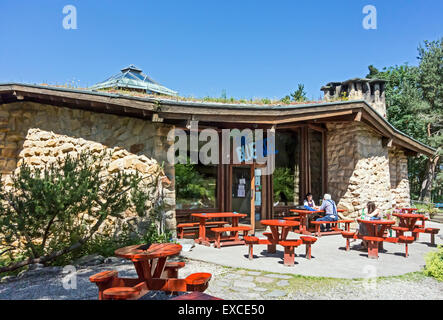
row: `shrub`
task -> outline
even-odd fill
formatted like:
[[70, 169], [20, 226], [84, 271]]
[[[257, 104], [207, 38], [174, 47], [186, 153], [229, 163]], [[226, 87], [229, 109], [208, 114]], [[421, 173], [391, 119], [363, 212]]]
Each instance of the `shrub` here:
[[156, 190], [157, 181], [145, 183], [138, 174], [121, 172], [108, 173], [108, 161], [102, 161], [111, 155], [105, 151], [98, 154], [84, 152], [75, 157], [67, 157], [47, 166], [42, 169], [31, 167], [23, 163], [12, 176], [12, 187], [0, 186], [0, 244], [5, 245], [8, 258], [9, 264], [0, 268], [0, 272], [12, 271], [32, 263], [47, 263], [68, 254], [73, 255], [86, 244], [92, 240], [97, 244], [101, 241], [112, 241], [94, 237], [108, 217], [122, 218], [123, 212], [130, 210], [141, 216], [147, 213], [146, 201], [153, 196], [144, 190]]
[[429, 252], [425, 258], [426, 262], [426, 266], [424, 271], [425, 275], [434, 277], [435, 278], [440, 281], [443, 281], [443, 246], [438, 246], [438, 251], [436, 252]]

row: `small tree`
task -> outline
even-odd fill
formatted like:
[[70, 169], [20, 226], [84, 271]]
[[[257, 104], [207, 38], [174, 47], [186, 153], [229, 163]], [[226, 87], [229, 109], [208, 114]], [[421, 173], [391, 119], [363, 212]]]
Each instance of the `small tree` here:
[[304, 90], [304, 85], [302, 84], [298, 84], [298, 88], [292, 93], [291, 93], [280, 100], [282, 102], [288, 104], [292, 101], [297, 102], [303, 102], [308, 100], [306, 93]]
[[[102, 161], [111, 154], [105, 152], [94, 154], [84, 152], [75, 157], [68, 156], [40, 169], [31, 167], [23, 163], [12, 176], [12, 187], [1, 186], [0, 195], [0, 244], [7, 246], [3, 253], [8, 252], [12, 262], [4, 267], [0, 268], [0, 272], [11, 271], [32, 263], [45, 263], [81, 247], [96, 234], [108, 217], [121, 218], [125, 210], [131, 210], [141, 216], [146, 214], [146, 202], [152, 195], [147, 190], [156, 190], [156, 181], [145, 183], [137, 173], [118, 172], [109, 174], [107, 161]], [[20, 252], [19, 258], [11, 252]]]

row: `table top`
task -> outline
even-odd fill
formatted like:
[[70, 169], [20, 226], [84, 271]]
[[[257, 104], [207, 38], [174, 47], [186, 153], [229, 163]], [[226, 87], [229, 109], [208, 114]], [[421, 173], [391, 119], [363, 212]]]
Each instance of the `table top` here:
[[394, 225], [395, 223], [395, 221], [391, 220], [366, 220], [358, 219], [356, 220], [360, 223], [372, 224], [381, 225]]
[[[322, 210], [318, 210], [312, 211], [308, 210], [294, 209], [290, 209], [290, 212], [293, 212], [305, 214], [319, 213], [323, 213], [326, 211]], [[344, 212], [347, 210], [341, 209], [337, 209], [337, 212]]]
[[148, 247], [147, 245], [133, 245], [125, 247], [118, 249], [114, 252], [115, 256], [127, 259], [152, 259], [166, 257], [170, 256], [175, 255], [181, 252], [182, 248], [181, 244], [167, 243], [160, 244], [152, 244]]
[[278, 220], [274, 219], [276, 220], [262, 220], [259, 222], [263, 225], [274, 226], [291, 227], [298, 226], [300, 225], [300, 222], [296, 221], [284, 220]]
[[401, 218], [413, 218], [411, 219], [418, 218], [422, 219], [424, 218], [424, 214], [412, 213], [394, 213], [391, 215]]
[[399, 210], [409, 211], [409, 212], [418, 210], [418, 208], [399, 208]]
[[322, 212], [322, 211], [315, 210], [315, 211], [306, 210], [294, 209], [290, 209], [290, 212], [294, 212], [302, 214], [310, 214]]
[[217, 213], [195, 213], [191, 214], [192, 216], [200, 218], [220, 218], [239, 217], [246, 217], [247, 215], [242, 213], [224, 212], [219, 212]]

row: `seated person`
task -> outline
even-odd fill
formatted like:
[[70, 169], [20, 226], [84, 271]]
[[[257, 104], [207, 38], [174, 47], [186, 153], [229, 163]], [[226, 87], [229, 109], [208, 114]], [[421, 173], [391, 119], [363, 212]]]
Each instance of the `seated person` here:
[[312, 211], [315, 211], [317, 207], [315, 205], [315, 201], [314, 203], [313, 197], [311, 193], [307, 193], [305, 197], [303, 205], [304, 205], [305, 209]]
[[[329, 194], [325, 194], [323, 198], [323, 201], [321, 206], [320, 206], [319, 210], [324, 210], [326, 214], [322, 217], [315, 220], [317, 221], [336, 221], [338, 220], [338, 216], [337, 209], [335, 202], [331, 199], [331, 195]], [[325, 229], [324, 225], [321, 225], [321, 231], [323, 232]], [[330, 226], [330, 224], [326, 224], [326, 229], [329, 230]]]
[[[371, 201], [370, 200], [367, 204], [367, 217], [370, 217], [370, 220], [380, 220], [382, 217], [382, 212], [377, 208], [376, 207], [375, 203]], [[357, 230], [357, 236], [367, 236], [369, 235], [366, 224], [362, 223], [359, 223], [359, 227]], [[363, 240], [361, 244], [362, 248], [367, 248], [367, 244]]]

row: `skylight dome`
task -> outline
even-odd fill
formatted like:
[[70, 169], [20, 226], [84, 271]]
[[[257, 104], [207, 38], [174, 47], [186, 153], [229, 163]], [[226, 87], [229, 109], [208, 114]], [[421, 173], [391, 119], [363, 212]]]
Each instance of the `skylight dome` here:
[[140, 91], [148, 93], [164, 95], [177, 96], [178, 92], [165, 87], [156, 82], [148, 76], [142, 72], [142, 70], [133, 65], [129, 65], [129, 66], [122, 69], [120, 73], [114, 75], [102, 82], [95, 84], [89, 88], [93, 90], [108, 89], [124, 89], [129, 90]]

